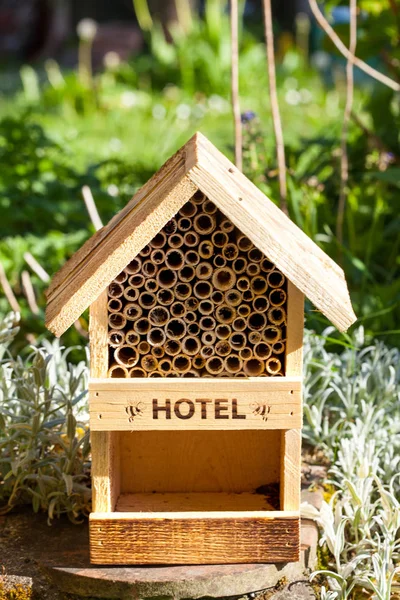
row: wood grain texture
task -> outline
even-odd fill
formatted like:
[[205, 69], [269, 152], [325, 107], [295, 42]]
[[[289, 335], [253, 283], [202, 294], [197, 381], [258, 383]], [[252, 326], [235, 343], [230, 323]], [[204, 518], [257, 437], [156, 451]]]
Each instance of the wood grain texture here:
[[280, 489], [281, 510], [299, 510], [300, 505], [301, 481], [301, 430], [294, 429], [281, 432], [281, 466]]
[[300, 428], [302, 423], [301, 398], [301, 378], [282, 378], [226, 379], [147, 379], [129, 380], [105, 379], [91, 380], [89, 387], [90, 399], [90, 422], [92, 431], [118, 430], [123, 431], [170, 430], [181, 430], [284, 429]]
[[297, 289], [290, 281], [288, 281], [287, 318], [287, 333], [286, 356], [286, 377], [302, 377], [303, 371], [303, 346], [304, 324], [304, 294]]
[[190, 512], [185, 519], [178, 512], [176, 517], [158, 516], [154, 517], [150, 514], [116, 513], [107, 515], [92, 514], [90, 518], [90, 556], [93, 564], [221, 564], [299, 561], [299, 517], [262, 516], [258, 512], [253, 516], [242, 513], [228, 513], [228, 518], [222, 513], [210, 513], [208, 517], [192, 518]]

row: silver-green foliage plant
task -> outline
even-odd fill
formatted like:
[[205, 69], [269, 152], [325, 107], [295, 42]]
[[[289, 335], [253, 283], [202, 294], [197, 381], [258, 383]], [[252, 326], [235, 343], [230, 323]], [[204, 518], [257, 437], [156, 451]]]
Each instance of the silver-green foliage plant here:
[[326, 350], [326, 340], [333, 330], [327, 329], [321, 337], [307, 333], [305, 351], [305, 419], [304, 436], [311, 445], [322, 448], [331, 463], [330, 482], [336, 491], [328, 503], [324, 502], [321, 510], [317, 511], [308, 505], [303, 507], [303, 514], [315, 519], [322, 528], [321, 546], [328, 549], [330, 558], [326, 569], [313, 573], [327, 575], [329, 591], [324, 589], [327, 598], [340, 600], [357, 596], [362, 590], [378, 600], [390, 600], [399, 568], [400, 552], [400, 505], [399, 501], [400, 425], [400, 351], [386, 346], [381, 342], [365, 343], [363, 328], [359, 328], [352, 338], [346, 338], [344, 351], [338, 355]]
[[89, 512], [91, 494], [88, 456], [90, 451], [86, 407], [87, 373], [86, 362], [75, 365], [68, 363], [68, 355], [71, 350], [64, 350], [57, 341], [50, 343], [45, 340], [40, 348], [33, 348], [25, 358], [12, 356], [8, 348], [18, 331], [17, 316], [9, 315], [0, 325], [0, 511], [6, 512], [18, 504], [31, 503], [34, 511], [47, 510], [50, 519], [65, 512], [74, 522]]

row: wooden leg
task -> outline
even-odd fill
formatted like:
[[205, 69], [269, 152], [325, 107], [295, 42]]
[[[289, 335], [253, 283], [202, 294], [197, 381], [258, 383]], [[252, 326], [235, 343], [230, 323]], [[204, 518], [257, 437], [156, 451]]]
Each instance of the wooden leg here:
[[109, 432], [91, 431], [92, 460], [93, 512], [112, 512], [115, 508], [116, 503], [120, 492], [120, 479], [119, 475], [120, 471], [119, 458], [119, 436], [118, 432]]
[[280, 491], [280, 499], [281, 509], [286, 511], [291, 510], [298, 511], [300, 506], [301, 465], [301, 430], [296, 429], [281, 431], [281, 468]]

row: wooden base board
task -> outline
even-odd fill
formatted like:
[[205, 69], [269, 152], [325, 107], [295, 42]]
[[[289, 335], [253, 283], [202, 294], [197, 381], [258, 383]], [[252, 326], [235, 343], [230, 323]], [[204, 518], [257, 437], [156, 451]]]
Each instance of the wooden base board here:
[[221, 493], [124, 494], [118, 500], [116, 513], [92, 513], [90, 517], [90, 541], [91, 563], [96, 564], [220, 564], [286, 562], [299, 560], [299, 533], [300, 521], [298, 511], [274, 511], [265, 496], [251, 493], [235, 494]]

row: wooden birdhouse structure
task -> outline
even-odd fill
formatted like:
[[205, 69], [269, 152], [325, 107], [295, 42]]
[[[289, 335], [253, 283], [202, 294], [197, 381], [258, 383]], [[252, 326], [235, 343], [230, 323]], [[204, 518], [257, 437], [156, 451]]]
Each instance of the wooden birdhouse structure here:
[[197, 564], [295, 561], [299, 556], [299, 519], [302, 406], [301, 396], [304, 295], [342, 332], [355, 321], [343, 271], [201, 134], [197, 134], [171, 158], [107, 225], [97, 232], [55, 276], [48, 291], [47, 326], [58, 337], [90, 306], [90, 419], [92, 448], [93, 510], [90, 519], [90, 545], [93, 564]]

